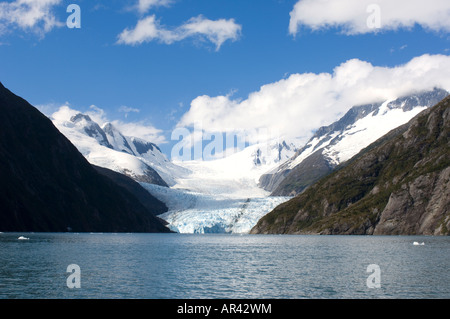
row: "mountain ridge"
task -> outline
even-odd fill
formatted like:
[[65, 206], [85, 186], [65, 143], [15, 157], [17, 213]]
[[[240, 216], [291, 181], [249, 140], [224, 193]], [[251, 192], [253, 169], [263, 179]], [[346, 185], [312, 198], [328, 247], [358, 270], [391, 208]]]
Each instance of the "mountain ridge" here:
[[250, 233], [325, 234], [407, 235], [449, 235], [450, 228], [450, 97], [448, 96], [437, 104], [421, 112], [406, 124], [393, 130], [363, 150], [356, 156], [329, 175], [323, 178], [292, 199], [280, 205], [261, 219]]
[[310, 140], [292, 158], [281, 165], [275, 170], [264, 174], [260, 179], [260, 186], [275, 196], [292, 196], [300, 193], [322, 177], [328, 174], [339, 165], [349, 159], [378, 138], [382, 136], [392, 129], [407, 122], [420, 111], [437, 103], [450, 93], [436, 88], [431, 91], [419, 92], [387, 101], [357, 106], [352, 107], [347, 113], [336, 122], [318, 129]]

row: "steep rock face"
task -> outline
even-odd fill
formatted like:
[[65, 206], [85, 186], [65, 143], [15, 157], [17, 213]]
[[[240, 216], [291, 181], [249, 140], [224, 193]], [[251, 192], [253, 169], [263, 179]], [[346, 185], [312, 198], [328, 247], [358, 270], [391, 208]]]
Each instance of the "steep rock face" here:
[[420, 176], [408, 183], [403, 184], [401, 188], [390, 196], [387, 204], [380, 216], [379, 221], [374, 229], [373, 234], [415, 234], [436, 235], [449, 233], [446, 230], [449, 223], [449, 216], [443, 217], [441, 212], [450, 211], [450, 166], [442, 171]]
[[256, 233], [340, 234], [377, 234], [396, 235], [401, 234], [450, 235], [450, 195], [449, 182], [450, 160], [450, 97], [447, 97], [435, 106], [422, 112], [408, 123], [390, 132], [363, 150], [349, 161], [293, 199], [279, 206], [261, 219], [251, 232]]
[[260, 179], [260, 185], [265, 184], [267, 189], [274, 189], [271, 196], [294, 196], [303, 191], [309, 186], [331, 172], [335, 166], [331, 164], [323, 155], [323, 150], [319, 149], [307, 157], [293, 169], [286, 168], [275, 174], [264, 174]]
[[286, 196], [297, 195], [322, 177], [330, 173], [334, 168], [348, 160], [362, 149], [396, 127], [405, 123], [421, 111], [436, 104], [449, 94], [446, 90], [439, 89], [414, 94], [399, 98], [394, 100], [352, 107], [342, 118], [328, 126], [319, 128], [309, 142], [290, 159], [275, 170], [262, 176], [260, 180], [260, 186], [266, 190], [271, 191], [273, 196]]
[[0, 231], [42, 231], [63, 232], [69, 230], [79, 232], [166, 232], [170, 231], [146, 209], [134, 195], [108, 178], [99, 174], [95, 170], [69, 141], [53, 125], [50, 120], [27, 102], [9, 91], [0, 82]]
[[154, 215], [156, 216], [161, 214], [167, 212], [168, 208], [164, 203], [154, 197], [137, 182], [131, 178], [127, 176], [109, 169], [92, 165], [96, 171], [114, 181], [118, 185], [124, 188], [134, 195], [145, 208]]

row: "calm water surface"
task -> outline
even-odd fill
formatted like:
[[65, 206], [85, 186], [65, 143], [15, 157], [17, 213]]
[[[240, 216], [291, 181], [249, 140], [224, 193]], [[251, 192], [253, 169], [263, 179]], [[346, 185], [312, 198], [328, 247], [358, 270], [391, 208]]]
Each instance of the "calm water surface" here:
[[[0, 233], [0, 298], [143, 298], [147, 299], [224, 298], [280, 298], [287, 299], [310, 298], [450, 298], [450, 237], [372, 236], [297, 236], [275, 235], [227, 235], [219, 234], [197, 235], [167, 234], [86, 234], [60, 233]], [[69, 264], [79, 264], [81, 288], [68, 289], [66, 281], [70, 274], [66, 271]], [[369, 264], [377, 264], [380, 268], [381, 288], [368, 288], [366, 282], [371, 273], [366, 272]], [[414, 240], [426, 245], [413, 245]], [[25, 236], [28, 240], [19, 240], [18, 236]]]

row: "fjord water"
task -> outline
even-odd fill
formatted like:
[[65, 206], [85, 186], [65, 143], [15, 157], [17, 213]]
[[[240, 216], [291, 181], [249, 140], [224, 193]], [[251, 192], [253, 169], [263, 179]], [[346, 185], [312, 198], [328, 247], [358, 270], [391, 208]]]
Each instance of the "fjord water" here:
[[[273, 235], [181, 234], [146, 234], [0, 233], [0, 298], [108, 298], [182, 299], [189, 298], [272, 298], [278, 299], [319, 298], [450, 298], [450, 237], [406, 236], [307, 236]], [[67, 288], [67, 278], [72, 274], [66, 271], [69, 264], [77, 264], [80, 268], [80, 288]], [[379, 265], [380, 272], [380, 288], [368, 288], [367, 279], [373, 274], [366, 269], [371, 264]], [[413, 245], [415, 241], [425, 245]], [[26, 238], [19, 240], [20, 235]]]

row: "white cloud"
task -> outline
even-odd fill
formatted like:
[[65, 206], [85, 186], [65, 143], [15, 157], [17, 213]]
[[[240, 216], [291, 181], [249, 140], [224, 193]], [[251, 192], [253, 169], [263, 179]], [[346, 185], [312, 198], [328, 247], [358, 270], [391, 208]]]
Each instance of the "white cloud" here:
[[139, 20], [134, 29], [125, 29], [118, 37], [118, 44], [137, 45], [151, 41], [158, 40], [163, 43], [169, 44], [189, 38], [193, 38], [207, 40], [215, 44], [217, 51], [225, 41], [230, 40], [234, 41], [238, 39], [240, 35], [242, 27], [235, 23], [234, 19], [228, 19], [210, 20], [200, 15], [196, 17], [192, 18], [182, 25], [172, 30], [160, 25], [160, 22], [156, 19], [155, 15], [151, 15]]
[[133, 122], [126, 122], [118, 120], [114, 120], [110, 122], [124, 134], [122, 135], [137, 137], [142, 139], [153, 143], [158, 145], [162, 144], [167, 143], [166, 138], [162, 135], [163, 131], [154, 127], [154, 126], [145, 123], [145, 121]]
[[18, 28], [26, 31], [30, 31], [38, 33], [42, 35], [48, 32], [55, 27], [59, 27], [65, 24], [57, 20], [53, 12], [54, 7], [59, 5], [63, 2], [60, 0], [16, 0], [12, 2], [0, 2], [0, 32], [3, 32], [12, 28]]
[[71, 117], [75, 116], [77, 114], [81, 112], [71, 108], [69, 104], [66, 102], [67, 103], [61, 106], [55, 111], [51, 114], [50, 115], [46, 114], [52, 121], [55, 120], [59, 122], [69, 121]]
[[[33, 106], [46, 116], [49, 117], [55, 112], [59, 110], [61, 108], [61, 104], [53, 103], [50, 103], [46, 104], [41, 104], [35, 105]], [[63, 105], [69, 105], [69, 103], [67, 102]]]
[[138, 2], [137, 7], [139, 12], [144, 13], [154, 7], [165, 6], [169, 6], [172, 2], [172, 0], [138, 0]]
[[[304, 26], [316, 30], [333, 27], [341, 28], [344, 33], [351, 34], [357, 34], [375, 32], [382, 30], [396, 30], [400, 28], [411, 28], [417, 23], [425, 29], [450, 32], [450, 1], [446, 0], [357, 0], [323, 0], [319, 1], [311, 0], [300, 0], [295, 5], [290, 14], [289, 32], [294, 35], [299, 31], [299, 26]], [[368, 25], [368, 20], [372, 19], [374, 14], [379, 14], [380, 22], [379, 28], [374, 28], [370, 21]]]
[[169, 44], [173, 40], [169, 40], [169, 36], [170, 32], [162, 29], [159, 24], [159, 21], [156, 20], [155, 15], [151, 15], [142, 19], [138, 21], [134, 29], [126, 29], [119, 35], [118, 44], [136, 45], [152, 41], [156, 39], [160, 39], [161, 41]]
[[125, 118], [127, 118], [129, 113], [139, 113], [140, 111], [139, 109], [126, 106], [122, 106], [118, 109], [119, 112], [124, 113], [125, 113]]
[[225, 41], [229, 39], [233, 41], [237, 40], [240, 35], [242, 28], [241, 26], [235, 23], [234, 19], [224, 20], [226, 19], [212, 20], [207, 19], [200, 15], [200, 16], [192, 18], [185, 24], [179, 28], [178, 32], [182, 38], [190, 37], [195, 36], [203, 36], [216, 45], [217, 51]]
[[250, 142], [263, 142], [266, 137], [301, 138], [309, 138], [314, 130], [321, 126], [330, 124], [339, 118], [353, 106], [381, 101], [406, 95], [410, 93], [440, 87], [450, 91], [450, 56], [440, 55], [424, 55], [415, 58], [403, 65], [392, 67], [381, 67], [356, 59], [349, 60], [336, 67], [332, 73], [314, 73], [292, 74], [288, 78], [262, 86], [259, 91], [251, 93], [245, 100], [234, 99], [230, 96], [199, 96], [192, 101], [189, 111], [185, 113], [177, 125], [179, 127], [191, 127], [198, 126], [207, 132], [244, 132], [250, 138]]

